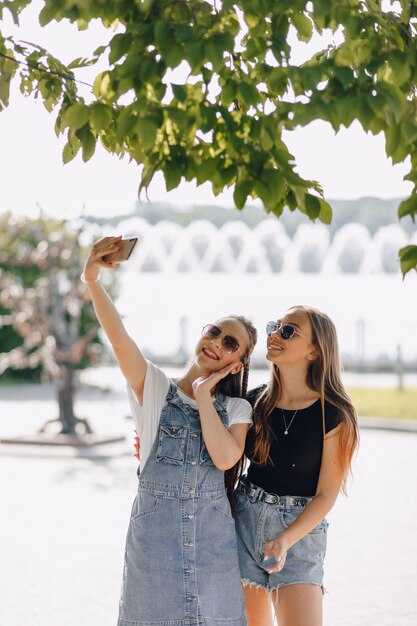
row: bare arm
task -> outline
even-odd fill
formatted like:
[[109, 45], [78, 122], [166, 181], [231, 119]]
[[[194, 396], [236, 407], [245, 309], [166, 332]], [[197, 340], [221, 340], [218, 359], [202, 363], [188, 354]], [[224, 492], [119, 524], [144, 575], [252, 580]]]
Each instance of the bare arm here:
[[326, 436], [324, 440], [321, 466], [316, 495], [294, 522], [283, 532], [265, 545], [265, 559], [273, 555], [278, 564], [267, 571], [272, 572], [280, 571], [284, 566], [287, 550], [308, 533], [326, 516], [333, 506], [337, 498], [344, 476], [339, 450], [340, 424]]
[[127, 332], [116, 308], [103, 286], [98, 282], [90, 282], [96, 280], [101, 267], [114, 269], [113, 265], [104, 261], [102, 257], [117, 249], [117, 245], [120, 238], [112, 237], [106, 237], [92, 246], [84, 267], [84, 274], [88, 284], [89, 291], [97, 318], [111, 344], [123, 375], [136, 394], [139, 400], [142, 401], [143, 390], [147, 367], [146, 361], [137, 345]]
[[224, 471], [234, 466], [243, 454], [247, 432], [250, 424], [236, 424], [227, 429], [223, 423], [213, 404], [211, 397], [210, 391], [217, 382], [227, 375], [237, 364], [232, 364], [205, 379], [197, 379], [193, 384], [194, 395], [198, 406], [202, 430], [202, 434], [206, 447], [215, 466], [220, 470]]

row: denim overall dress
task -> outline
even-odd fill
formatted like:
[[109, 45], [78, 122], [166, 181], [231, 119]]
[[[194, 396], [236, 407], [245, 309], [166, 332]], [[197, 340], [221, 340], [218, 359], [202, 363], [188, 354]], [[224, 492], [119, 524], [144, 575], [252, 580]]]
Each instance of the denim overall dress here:
[[[246, 626], [246, 621], [237, 552], [235, 527], [224, 485], [224, 473], [214, 466], [203, 440], [198, 411], [180, 399], [174, 382], [170, 380], [170, 386], [160, 418], [159, 428], [148, 459], [139, 477], [138, 492], [134, 502], [126, 543], [125, 560], [118, 626]], [[226, 427], [228, 422], [224, 395], [218, 393], [214, 405]]]

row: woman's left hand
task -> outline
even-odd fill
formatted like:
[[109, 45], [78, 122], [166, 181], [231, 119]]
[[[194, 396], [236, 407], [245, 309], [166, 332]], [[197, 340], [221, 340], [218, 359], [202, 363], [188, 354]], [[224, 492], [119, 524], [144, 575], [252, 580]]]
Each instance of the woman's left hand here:
[[195, 399], [205, 393], [210, 394], [211, 391], [220, 380], [224, 378], [231, 373], [234, 368], [236, 368], [236, 363], [232, 363], [218, 371], [213, 373], [206, 377], [200, 377], [195, 380], [192, 385]]
[[265, 545], [264, 554], [264, 561], [266, 560], [275, 559], [275, 563], [267, 570], [269, 573], [273, 573], [278, 572], [282, 570], [285, 564], [288, 548], [287, 542], [284, 537], [280, 534], [271, 540]]

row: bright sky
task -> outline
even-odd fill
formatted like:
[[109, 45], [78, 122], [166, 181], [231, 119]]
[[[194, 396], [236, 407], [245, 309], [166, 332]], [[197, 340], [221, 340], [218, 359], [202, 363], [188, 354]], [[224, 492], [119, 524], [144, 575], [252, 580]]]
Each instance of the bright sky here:
[[[10, 209], [17, 213], [32, 214], [39, 206], [48, 212], [70, 216], [78, 215], [84, 206], [87, 214], [112, 215], [131, 211], [137, 198], [140, 172], [137, 166], [110, 155], [99, 146], [91, 162], [84, 164], [80, 156], [64, 167], [61, 156], [64, 140], [56, 138], [54, 131], [55, 116], [46, 112], [41, 103], [23, 97], [15, 88], [9, 108], [0, 113], [0, 212]], [[336, 136], [328, 124], [320, 121], [287, 134], [286, 140], [297, 161], [299, 174], [318, 180], [322, 185], [328, 199], [353, 199], [365, 196], [388, 198], [406, 196], [411, 192], [412, 184], [402, 180], [408, 169], [407, 163], [394, 166], [385, 154], [383, 136], [367, 135], [356, 122], [348, 129], [342, 129]], [[87, 56], [99, 45], [113, 35], [96, 24], [82, 33], [67, 23], [56, 23], [43, 30], [37, 24], [37, 13], [32, 6], [23, 16], [19, 38], [42, 45], [66, 62], [78, 56]], [[167, 194], [162, 175], [157, 175], [149, 190], [149, 199], [154, 202], [167, 202], [181, 206], [196, 204], [219, 204], [223, 206], [233, 206], [232, 193], [228, 192], [216, 198], [207, 184], [198, 187], [185, 183]], [[3, 34], [16, 34], [13, 25], [6, 20], [6, 26], [2, 28]], [[77, 77], [92, 82], [87, 69]], [[297, 51], [301, 59], [307, 48], [301, 45]]]

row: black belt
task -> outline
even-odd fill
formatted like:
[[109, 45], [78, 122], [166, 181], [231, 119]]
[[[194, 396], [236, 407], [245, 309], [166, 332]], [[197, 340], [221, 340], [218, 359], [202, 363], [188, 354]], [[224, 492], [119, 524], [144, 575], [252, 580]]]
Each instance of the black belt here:
[[306, 506], [312, 499], [312, 497], [298, 496], [280, 496], [276, 494], [267, 492], [261, 488], [249, 482], [242, 479], [239, 483], [239, 490], [249, 496], [253, 501], [257, 500], [269, 504], [282, 504], [287, 508], [291, 506]]

